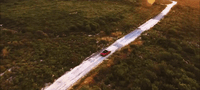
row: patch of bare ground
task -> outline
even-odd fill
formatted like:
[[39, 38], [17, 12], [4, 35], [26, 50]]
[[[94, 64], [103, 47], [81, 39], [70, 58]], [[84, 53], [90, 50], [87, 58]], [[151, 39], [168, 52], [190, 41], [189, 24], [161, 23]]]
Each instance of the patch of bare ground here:
[[135, 41], [130, 44], [141, 46], [140, 45], [144, 44], [143, 43], [141, 39], [136, 39]]
[[2, 49], [2, 57], [6, 57], [9, 53], [8, 48], [6, 47]]
[[84, 79], [84, 82], [83, 80], [79, 86], [78, 86], [77, 90], [78, 90], [84, 85], [86, 85], [94, 83], [94, 79], [93, 81], [95, 75], [99, 74], [96, 72], [92, 74], [91, 75]]
[[[103, 41], [113, 42], [115, 38], [119, 38], [124, 34], [120, 31], [115, 31], [117, 32], [112, 32], [110, 36], [109, 36], [102, 34], [102, 33], [101, 31], [102, 37], [97, 38], [98, 41], [105, 40]], [[103, 33], [104, 33], [104, 32], [103, 31]]]
[[109, 67], [113, 65], [113, 59], [109, 59], [106, 64], [107, 67]]
[[114, 55], [113, 54], [113, 58], [120, 58], [122, 60], [126, 59], [131, 53], [134, 49], [135, 48], [131, 48], [131, 45], [139, 46], [143, 45], [143, 41], [139, 38], [138, 37], [135, 41], [124, 47], [118, 52]]
[[110, 42], [113, 41], [113, 38], [108, 36], [106, 36], [99, 39], [102, 40]]
[[3, 28], [0, 30], [7, 31], [7, 32], [12, 34], [19, 33], [17, 31], [5, 28]]
[[111, 36], [114, 37], [119, 37], [123, 34], [122, 33], [121, 31], [118, 31], [111, 33]]

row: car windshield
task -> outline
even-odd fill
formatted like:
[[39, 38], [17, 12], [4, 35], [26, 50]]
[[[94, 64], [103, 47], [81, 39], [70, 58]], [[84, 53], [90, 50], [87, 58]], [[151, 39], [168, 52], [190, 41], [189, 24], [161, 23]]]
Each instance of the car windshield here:
[[103, 53], [107, 53], [109, 51], [105, 50], [104, 49]]

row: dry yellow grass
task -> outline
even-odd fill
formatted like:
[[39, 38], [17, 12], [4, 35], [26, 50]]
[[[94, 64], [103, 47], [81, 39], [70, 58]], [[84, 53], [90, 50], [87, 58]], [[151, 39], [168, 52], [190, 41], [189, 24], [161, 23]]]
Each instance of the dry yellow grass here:
[[107, 37], [102, 37], [100, 40], [108, 41], [109, 42], [113, 41], [113, 38], [111, 37], [105, 36]]
[[118, 31], [111, 33], [111, 36], [114, 37], [118, 37], [122, 35], [122, 32]]
[[9, 48], [5, 47], [7, 48], [2, 49], [2, 56], [5, 57], [9, 54], [9, 51], [7, 49]]
[[94, 82], [93, 78], [95, 78], [93, 77], [97, 75], [97, 72], [94, 73], [86, 78], [79, 86], [77, 89], [78, 90], [82, 87], [82, 86], [87, 85]]
[[114, 63], [112, 59], [109, 59], [106, 65], [108, 66], [106, 67], [111, 67], [109, 66], [113, 65], [113, 63]]
[[144, 43], [140, 40], [133, 42], [134, 45], [139, 45], [139, 46], [143, 44]]

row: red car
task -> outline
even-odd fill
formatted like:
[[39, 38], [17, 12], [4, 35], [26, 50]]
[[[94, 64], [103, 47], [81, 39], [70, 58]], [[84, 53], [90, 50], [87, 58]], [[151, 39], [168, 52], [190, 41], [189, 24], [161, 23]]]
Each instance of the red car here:
[[112, 51], [104, 50], [101, 54], [101, 56], [106, 56], [107, 55]]

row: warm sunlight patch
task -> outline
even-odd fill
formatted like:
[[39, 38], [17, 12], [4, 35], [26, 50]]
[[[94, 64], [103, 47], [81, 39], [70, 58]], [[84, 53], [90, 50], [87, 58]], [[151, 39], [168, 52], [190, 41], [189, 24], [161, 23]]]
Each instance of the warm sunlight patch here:
[[182, 6], [188, 6], [194, 8], [200, 9], [200, 0], [175, 0], [179, 2], [177, 3]]
[[158, 4], [168, 4], [173, 3], [171, 1], [173, 0], [156, 0], [154, 1]]
[[152, 4], [156, 1], [154, 0], [148, 0], [146, 1], [150, 4]]
[[86, 85], [90, 83], [93, 83], [94, 79], [93, 81], [94, 75], [95, 77], [98, 73], [96, 71], [95, 73], [91, 75], [86, 78], [85, 79], [80, 85], [78, 88], [79, 89], [84, 85]]

